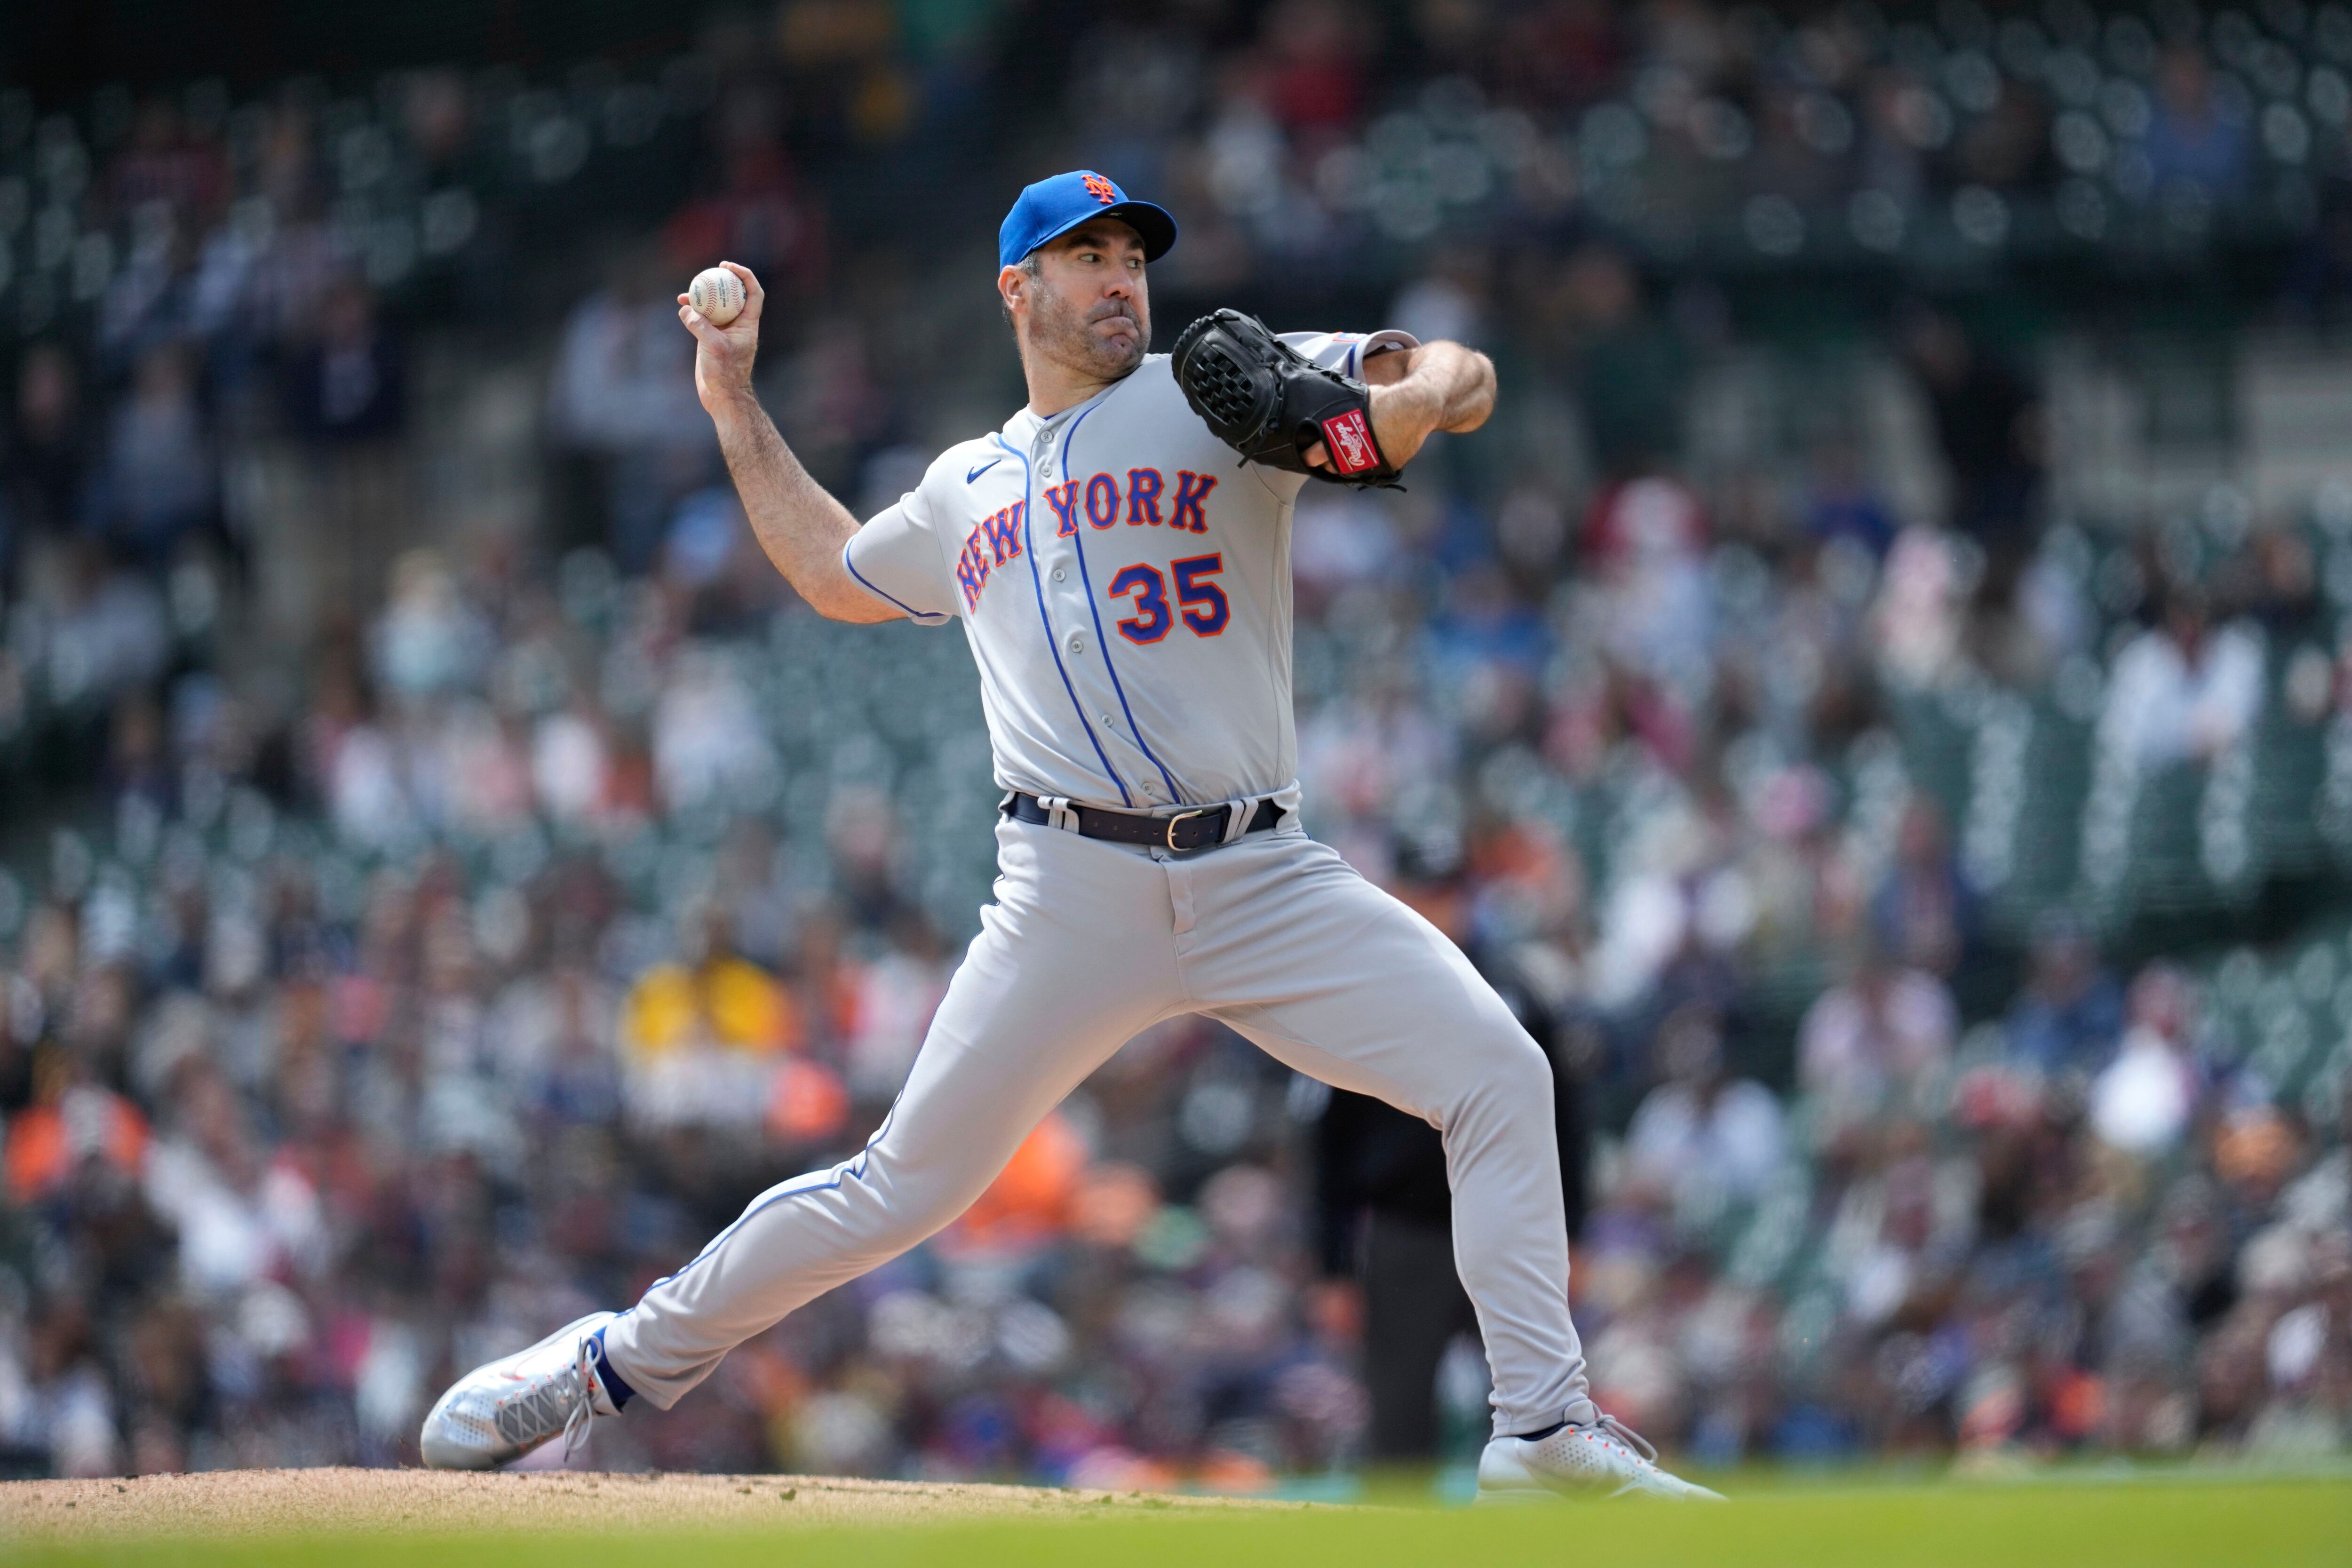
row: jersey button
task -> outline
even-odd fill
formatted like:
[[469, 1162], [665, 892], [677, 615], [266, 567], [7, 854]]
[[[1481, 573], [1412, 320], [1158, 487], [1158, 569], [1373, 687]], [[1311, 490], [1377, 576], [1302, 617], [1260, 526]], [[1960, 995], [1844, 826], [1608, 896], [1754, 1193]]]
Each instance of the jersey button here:
[[1066, 568], [1056, 566], [1052, 573], [1052, 579], [1057, 583], [1066, 581]]
[[1073, 632], [1067, 640], [1066, 647], [1074, 656], [1085, 653], [1087, 644], [1084, 633]]
[[1113, 721], [1108, 713], [1098, 714], [1098, 721], [1105, 729], [1109, 729], [1113, 727]]

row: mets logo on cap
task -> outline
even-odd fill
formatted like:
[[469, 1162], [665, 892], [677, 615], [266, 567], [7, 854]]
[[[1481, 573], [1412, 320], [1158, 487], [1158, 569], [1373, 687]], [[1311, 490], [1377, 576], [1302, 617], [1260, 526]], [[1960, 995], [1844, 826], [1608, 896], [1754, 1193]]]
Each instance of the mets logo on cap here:
[[1174, 220], [1160, 206], [1130, 198], [1109, 178], [1096, 171], [1074, 170], [1024, 186], [999, 229], [999, 265], [1013, 266], [1038, 247], [1095, 217], [1107, 216], [1127, 223], [1142, 241], [1146, 262], [1156, 261], [1172, 247], [1177, 234]]

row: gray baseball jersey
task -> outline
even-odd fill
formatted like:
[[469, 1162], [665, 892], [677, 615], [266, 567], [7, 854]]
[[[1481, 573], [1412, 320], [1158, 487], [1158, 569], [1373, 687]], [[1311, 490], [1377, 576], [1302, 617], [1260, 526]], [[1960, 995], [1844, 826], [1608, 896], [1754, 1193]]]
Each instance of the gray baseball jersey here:
[[[919, 488], [867, 522], [845, 548], [845, 563], [861, 584], [923, 623], [962, 621], [978, 666], [999, 784], [1039, 795], [1141, 811], [1276, 795], [1296, 810], [1297, 749], [1291, 701], [1290, 512], [1305, 477], [1244, 464], [1189, 408], [1166, 355], [1150, 355], [1137, 371], [1086, 402], [1043, 419], [1024, 408], [996, 433], [951, 447], [932, 464]], [[1286, 335], [1286, 341], [1318, 363], [1356, 374], [1365, 354], [1415, 345], [1406, 333]]]
[[[1566, 1293], [1569, 1261], [1548, 1060], [1496, 994], [1441, 931], [1305, 835], [1294, 814], [1273, 827], [1192, 855], [1132, 847], [1004, 816], [996, 826], [1000, 879], [902, 1090], [873, 1140], [850, 1161], [782, 1183], [602, 1332], [610, 1364], [636, 1394], [667, 1409], [749, 1335], [945, 1226], [983, 1190], [1045, 1113], [1139, 1030], [1181, 1013], [1213, 1016], [1297, 1070], [1421, 1114], [1442, 1131], [1454, 1195], [1454, 1249], [1491, 1363], [1496, 1432], [1523, 1432], [1594, 1415]], [[1151, 812], [1272, 795], [1296, 812], [1288, 522], [1302, 478], [1242, 465], [1188, 407], [1165, 357], [1155, 356], [1094, 399], [1045, 419], [1024, 411], [991, 437], [950, 447], [915, 490], [869, 521], [845, 546], [845, 563], [865, 585], [921, 622], [962, 621], [976, 658], [1001, 785], [1084, 805]], [[1290, 340], [1319, 363], [1354, 371], [1368, 349], [1412, 340], [1384, 333]]]

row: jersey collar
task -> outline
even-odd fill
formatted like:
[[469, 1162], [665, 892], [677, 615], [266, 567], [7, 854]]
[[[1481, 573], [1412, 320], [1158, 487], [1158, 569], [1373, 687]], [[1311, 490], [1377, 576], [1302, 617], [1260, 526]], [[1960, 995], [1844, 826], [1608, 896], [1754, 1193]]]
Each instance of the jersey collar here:
[[1039, 416], [1024, 405], [1001, 429], [1007, 443], [1019, 446], [1034, 439], [1041, 432], [1063, 430], [1068, 423], [1102, 401], [1133, 376], [1130, 372], [1083, 402], [1068, 406], [1049, 416]]

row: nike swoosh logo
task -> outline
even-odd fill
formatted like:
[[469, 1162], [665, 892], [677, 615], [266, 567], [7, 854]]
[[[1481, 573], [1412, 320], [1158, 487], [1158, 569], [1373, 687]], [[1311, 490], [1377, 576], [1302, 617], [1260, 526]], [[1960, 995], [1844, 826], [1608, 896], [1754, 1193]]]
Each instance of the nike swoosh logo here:
[[969, 484], [976, 480], [978, 477], [1003, 460], [1000, 457], [970, 470], [967, 475], [967, 483]]

